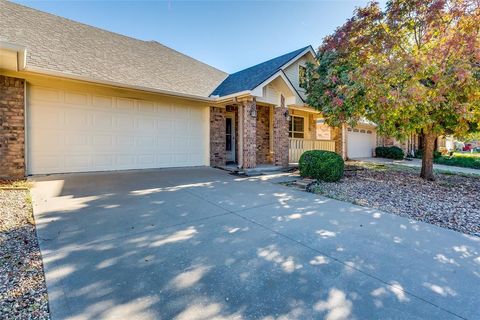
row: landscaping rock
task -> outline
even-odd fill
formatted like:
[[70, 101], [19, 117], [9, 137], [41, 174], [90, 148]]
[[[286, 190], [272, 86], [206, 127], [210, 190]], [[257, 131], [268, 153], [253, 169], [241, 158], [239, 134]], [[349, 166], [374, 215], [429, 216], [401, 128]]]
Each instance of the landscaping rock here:
[[0, 190], [0, 315], [0, 319], [49, 319], [48, 300], [41, 256], [36, 236], [28, 190]]
[[357, 170], [353, 172], [346, 171], [343, 179], [338, 182], [332, 183], [319, 182], [311, 186], [311, 190], [322, 195], [389, 212], [402, 216], [444, 227], [468, 234], [480, 236], [480, 178], [456, 175], [436, 174], [437, 181], [426, 181], [420, 178], [418, 170], [407, 168], [400, 169], [393, 166], [383, 166], [379, 168], [364, 168], [367, 170]]

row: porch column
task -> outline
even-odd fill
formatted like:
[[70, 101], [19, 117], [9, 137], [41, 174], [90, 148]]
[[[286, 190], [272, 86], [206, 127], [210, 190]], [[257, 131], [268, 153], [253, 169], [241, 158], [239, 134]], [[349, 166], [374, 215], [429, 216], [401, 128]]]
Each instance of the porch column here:
[[242, 152], [242, 168], [252, 168], [256, 167], [256, 121], [257, 113], [256, 100], [254, 99], [250, 101], [245, 101], [239, 111], [243, 113], [241, 118], [242, 124]]
[[210, 166], [224, 166], [226, 163], [226, 154], [225, 123], [225, 109], [216, 107], [210, 107]]
[[288, 113], [288, 109], [285, 105], [285, 99], [282, 94], [280, 106], [274, 107], [273, 116], [273, 164], [279, 166], [288, 166], [289, 162], [289, 150], [288, 127], [288, 122], [287, 117]]

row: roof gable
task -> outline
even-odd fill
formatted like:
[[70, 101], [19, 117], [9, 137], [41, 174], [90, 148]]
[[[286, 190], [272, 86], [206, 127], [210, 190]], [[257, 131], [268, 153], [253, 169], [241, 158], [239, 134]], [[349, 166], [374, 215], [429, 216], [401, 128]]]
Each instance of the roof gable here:
[[223, 96], [247, 90], [252, 90], [275, 74], [287, 64], [306, 50], [311, 48], [311, 46], [307, 46], [283, 55], [264, 62], [237, 72], [230, 75], [213, 91], [211, 95], [216, 96]]

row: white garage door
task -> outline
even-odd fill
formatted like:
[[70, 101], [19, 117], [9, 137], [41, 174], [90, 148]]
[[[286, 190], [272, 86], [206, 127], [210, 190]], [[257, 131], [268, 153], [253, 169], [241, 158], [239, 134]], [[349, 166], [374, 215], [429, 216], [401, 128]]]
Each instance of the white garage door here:
[[148, 101], [110, 96], [101, 96], [93, 94], [31, 86], [30, 90], [27, 119], [28, 159], [28, 174], [37, 174], [115, 170], [208, 165], [208, 109], [176, 102]]
[[359, 128], [348, 128], [347, 135], [347, 154], [348, 158], [355, 158], [372, 157], [373, 151], [376, 145], [376, 137], [375, 130], [371, 129]]

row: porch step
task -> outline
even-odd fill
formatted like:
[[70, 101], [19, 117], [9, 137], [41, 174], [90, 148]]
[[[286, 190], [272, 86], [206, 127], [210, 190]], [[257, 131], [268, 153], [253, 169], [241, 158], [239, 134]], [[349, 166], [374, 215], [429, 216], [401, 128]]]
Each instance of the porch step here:
[[310, 179], [306, 178], [304, 179], [297, 180], [292, 184], [298, 188], [302, 190], [307, 190], [312, 184], [316, 182], [316, 180], [314, 179]]
[[255, 168], [243, 169], [243, 173], [247, 176], [256, 176], [269, 173], [276, 172], [282, 172], [287, 171], [291, 168], [289, 167], [278, 166], [270, 165], [260, 165]]

